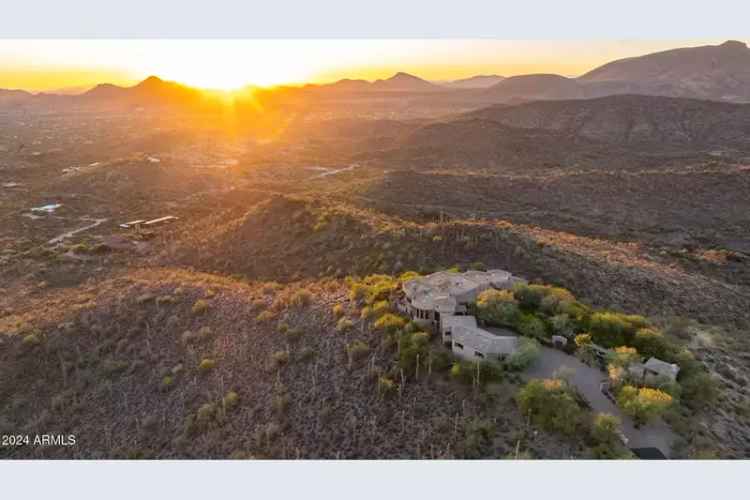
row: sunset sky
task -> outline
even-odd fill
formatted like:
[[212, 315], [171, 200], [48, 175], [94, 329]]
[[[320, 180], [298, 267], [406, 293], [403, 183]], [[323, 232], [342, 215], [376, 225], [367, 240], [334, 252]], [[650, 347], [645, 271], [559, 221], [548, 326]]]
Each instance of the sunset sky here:
[[717, 44], [725, 40], [615, 41], [512, 41], [481, 39], [469, 40], [434, 39], [430, 40], [0, 40], [0, 88], [19, 88], [34, 91], [79, 91], [102, 82], [129, 85], [151, 75], [203, 88], [234, 89], [248, 84], [267, 85], [309, 82], [320, 83], [345, 78], [375, 79], [388, 77], [398, 71], [405, 71], [429, 80], [445, 80], [463, 78], [478, 74], [498, 74], [506, 76], [528, 73], [556, 73], [574, 77], [608, 61], [677, 47]]

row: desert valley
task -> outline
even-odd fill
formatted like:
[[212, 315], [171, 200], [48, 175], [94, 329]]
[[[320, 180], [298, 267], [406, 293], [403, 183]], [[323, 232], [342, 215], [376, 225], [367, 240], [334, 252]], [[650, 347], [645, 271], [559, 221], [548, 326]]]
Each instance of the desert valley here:
[[[549, 74], [510, 76], [485, 75], [454, 82], [432, 82], [404, 72], [378, 81], [347, 79], [328, 84], [246, 88], [231, 94], [202, 90], [153, 76], [129, 88], [105, 83], [75, 95], [0, 90], [0, 431], [7, 433], [76, 435], [75, 446], [0, 447], [0, 458], [630, 458], [650, 447], [671, 458], [748, 458], [750, 449], [750, 48], [732, 40], [720, 45], [684, 48], [610, 62], [575, 78]], [[502, 269], [522, 279], [515, 286], [487, 288], [466, 306], [484, 328], [518, 336], [519, 350], [501, 362], [457, 358], [439, 331], [403, 312], [404, 283], [445, 271], [459, 275]], [[653, 357], [679, 369], [674, 379], [654, 385], [633, 381], [629, 370]], [[561, 358], [561, 369], [546, 368]]]

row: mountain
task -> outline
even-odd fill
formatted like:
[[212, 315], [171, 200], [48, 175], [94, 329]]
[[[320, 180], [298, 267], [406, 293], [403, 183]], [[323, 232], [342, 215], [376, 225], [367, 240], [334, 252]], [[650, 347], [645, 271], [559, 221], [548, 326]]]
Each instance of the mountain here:
[[721, 45], [681, 48], [613, 61], [597, 68], [585, 74], [578, 79], [582, 83], [590, 85], [617, 82], [624, 82], [641, 86], [644, 93], [661, 93], [666, 89], [673, 95], [677, 94], [691, 97], [732, 101], [750, 101], [750, 50], [745, 43], [737, 41], [727, 41]]
[[485, 94], [498, 101], [505, 102], [516, 100], [551, 99], [569, 99], [585, 97], [585, 91], [576, 80], [553, 74], [531, 74], [511, 77], [505, 79], [487, 89]]
[[79, 96], [86, 101], [98, 101], [105, 100], [114, 104], [167, 106], [171, 105], [192, 106], [203, 104], [206, 100], [206, 94], [199, 90], [174, 82], [166, 81], [154, 76], [150, 76], [133, 87], [122, 87], [110, 84], [101, 84]]
[[439, 86], [415, 76], [404, 72], [400, 72], [387, 79], [376, 80], [371, 86], [371, 90], [382, 91], [403, 91], [426, 92], [443, 90]]
[[498, 105], [467, 113], [446, 121], [434, 122], [417, 128], [404, 136], [390, 154], [399, 159], [425, 163], [434, 166], [435, 162], [476, 167], [510, 167], [537, 168], [543, 165], [612, 168], [665, 164], [665, 159], [654, 162], [648, 158], [697, 156], [701, 157], [718, 152], [739, 152], [740, 156], [750, 153], [750, 105], [691, 99], [636, 95], [620, 95], [594, 99], [535, 101], [512, 106]]
[[29, 101], [35, 97], [30, 93], [22, 90], [8, 89], [0, 89], [0, 106], [12, 106], [24, 104]]
[[477, 89], [488, 88], [499, 83], [505, 79], [505, 77], [497, 75], [477, 75], [468, 78], [450, 81], [442, 82], [440, 84], [445, 87], [456, 89]]
[[538, 101], [514, 106], [495, 106], [469, 113], [464, 118], [488, 120], [508, 127], [538, 131], [543, 130], [567, 136], [623, 145], [648, 144], [663, 147], [673, 146], [677, 147], [690, 146], [698, 148], [723, 147], [739, 147], [750, 150], [750, 105], [734, 104], [692, 99], [634, 95], [620, 95], [594, 99], [576, 100]]
[[442, 91], [447, 90], [442, 87], [410, 74], [402, 72], [399, 72], [389, 78], [385, 79], [379, 79], [372, 82], [360, 79], [343, 79], [333, 83], [316, 86], [309, 86], [307, 89], [342, 92], [429, 92]]

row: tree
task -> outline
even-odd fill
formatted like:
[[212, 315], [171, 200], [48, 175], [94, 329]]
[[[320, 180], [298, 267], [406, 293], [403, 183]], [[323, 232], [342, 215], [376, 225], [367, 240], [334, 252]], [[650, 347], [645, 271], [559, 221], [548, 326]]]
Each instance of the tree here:
[[508, 359], [507, 363], [510, 368], [514, 370], [524, 370], [534, 362], [538, 357], [540, 353], [540, 347], [539, 342], [535, 339], [523, 337], [518, 339], [518, 345], [516, 350]]
[[391, 313], [387, 313], [380, 317], [374, 324], [375, 329], [382, 331], [389, 334], [394, 333], [402, 328], [406, 325], [406, 321], [401, 317]]
[[594, 418], [594, 419], [591, 431], [591, 435], [596, 443], [611, 446], [615, 445], [621, 442], [620, 435], [620, 419], [613, 415], [602, 413], [598, 413]]
[[583, 413], [567, 383], [559, 379], [532, 379], [517, 393], [517, 401], [523, 414], [529, 416], [535, 424], [547, 430], [570, 435], [574, 433]]
[[521, 313], [517, 302], [512, 292], [505, 290], [488, 289], [482, 292], [478, 297], [476, 305], [478, 317], [489, 324], [504, 326], [514, 326], [519, 320]]
[[675, 353], [673, 347], [660, 331], [654, 328], [642, 328], [637, 330], [633, 339], [632, 344], [645, 358], [655, 357], [665, 361], [669, 361], [674, 358]]
[[704, 371], [700, 371], [689, 376], [681, 378], [680, 382], [682, 399], [690, 406], [694, 408], [700, 408], [714, 403], [718, 397], [719, 388], [716, 379]]
[[516, 327], [521, 334], [528, 337], [541, 338], [547, 337], [547, 330], [544, 321], [531, 314], [525, 314], [520, 319]]
[[619, 391], [617, 397], [617, 402], [624, 412], [634, 418], [636, 425], [644, 424], [663, 414], [673, 404], [673, 398], [665, 392], [660, 390], [646, 387], [639, 388], [629, 385], [625, 385]]
[[608, 364], [625, 369], [641, 360], [638, 351], [634, 348], [625, 346], [621, 346], [615, 348], [608, 356]]

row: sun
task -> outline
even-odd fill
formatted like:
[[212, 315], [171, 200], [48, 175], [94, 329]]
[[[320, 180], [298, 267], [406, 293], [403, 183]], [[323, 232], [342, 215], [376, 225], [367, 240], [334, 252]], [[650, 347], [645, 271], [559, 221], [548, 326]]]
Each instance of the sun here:
[[303, 82], [310, 76], [311, 67], [298, 59], [291, 57], [287, 46], [260, 42], [251, 43], [219, 41], [196, 42], [192, 41], [173, 46], [167, 46], [169, 57], [161, 57], [143, 72], [158, 74], [164, 78], [200, 88], [230, 91], [239, 89], [248, 85], [270, 86]]

